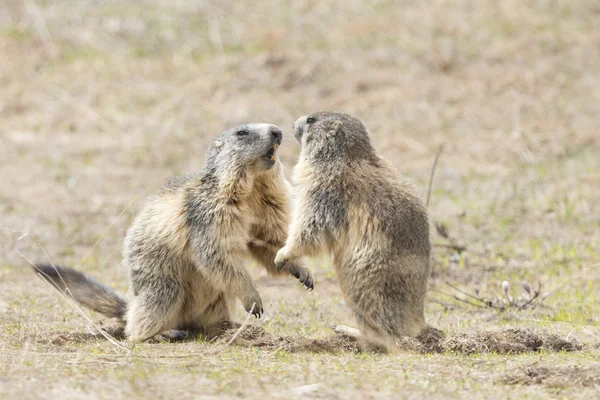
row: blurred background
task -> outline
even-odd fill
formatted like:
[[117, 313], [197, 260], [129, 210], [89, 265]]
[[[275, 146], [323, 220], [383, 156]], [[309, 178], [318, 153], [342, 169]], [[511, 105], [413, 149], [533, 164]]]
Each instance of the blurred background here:
[[[600, 3], [594, 0], [479, 1], [263, 1], [244, 2], [191, 1], [3, 0], [0, 10], [0, 212], [2, 225], [37, 235], [52, 257], [78, 260], [102, 236], [93, 254], [109, 255], [101, 263], [116, 264], [123, 234], [141, 201], [172, 176], [201, 168], [207, 143], [226, 128], [245, 122], [269, 122], [282, 126], [286, 139], [281, 153], [289, 175], [300, 149], [290, 132], [294, 119], [315, 110], [335, 110], [359, 116], [370, 128], [376, 148], [403, 174], [416, 182], [420, 194], [425, 197], [431, 166], [440, 144], [445, 146], [434, 179], [430, 209], [432, 221], [444, 223], [455, 237], [481, 251], [531, 257], [537, 250], [551, 251], [554, 246], [597, 251], [600, 213], [598, 144], [600, 139]], [[23, 262], [14, 251], [14, 240], [3, 240], [9, 263]], [[101, 235], [114, 222], [113, 230]]]
[[[550, 209], [570, 209], [569, 226], [580, 212], [598, 224], [598, 202], [584, 202], [598, 181], [595, 158], [573, 165], [569, 158], [598, 145], [600, 110], [600, 4], [595, 0], [479, 1], [246, 1], [236, 2], [198, 1], [3, 0], [0, 10], [0, 182], [2, 217], [27, 229], [49, 229], [66, 242], [91, 236], [101, 223], [119, 214], [135, 195], [143, 196], [174, 175], [201, 167], [207, 142], [227, 128], [245, 122], [270, 122], [282, 126], [287, 139], [281, 151], [286, 166], [294, 165], [299, 149], [290, 132], [294, 119], [315, 110], [335, 110], [356, 115], [370, 127], [376, 148], [404, 174], [416, 181], [423, 195], [437, 147], [445, 145], [433, 191], [432, 214], [447, 219], [470, 208], [482, 215], [470, 223], [492, 231], [496, 217], [518, 225], [517, 219], [544, 215]], [[531, 175], [524, 166], [547, 170], [552, 162], [564, 159], [552, 188]], [[64, 220], [78, 216], [86, 220], [78, 233]], [[578, 226], [573, 235], [583, 229], [580, 239], [589, 238], [590, 229]], [[570, 227], [548, 226], [535, 234], [550, 230]], [[576, 185], [581, 194], [573, 194], [569, 185]], [[102, 241], [112, 248], [119, 243]]]
[[[361, 118], [370, 129], [375, 147], [405, 176], [414, 181], [420, 195], [425, 199], [432, 163], [440, 146], [445, 146], [437, 167], [429, 205], [434, 253], [428, 319], [434, 325], [453, 333], [505, 323], [546, 328], [590, 340], [598, 336], [600, 229], [600, 3], [596, 0], [433, 0], [325, 1], [303, 0], [212, 1], [190, 0], [1, 0], [0, 7], [0, 307], [4, 324], [20, 334], [7, 340], [18, 348], [40, 327], [69, 330], [86, 328], [80, 316], [59, 306], [60, 300], [28, 271], [17, 249], [35, 261], [47, 259], [40, 248], [21, 234], [34, 234], [51, 260], [93, 273], [120, 290], [126, 289], [125, 274], [118, 268], [123, 235], [145, 198], [173, 176], [202, 167], [207, 144], [225, 129], [244, 122], [270, 122], [282, 127], [286, 139], [280, 151], [289, 176], [300, 150], [290, 131], [295, 118], [317, 110], [341, 111]], [[309, 336], [330, 334], [323, 321], [352, 324], [327, 259], [309, 263], [318, 283], [309, 299], [293, 281], [275, 282], [253, 267], [266, 307], [280, 312], [260, 321], [273, 331]], [[518, 288], [521, 281], [542, 282], [550, 309], [541, 308], [522, 319], [471, 308], [439, 293], [446, 280], [472, 293], [475, 287], [492, 297], [501, 294], [501, 282], [507, 280]], [[453, 244], [468, 248], [459, 257]]]

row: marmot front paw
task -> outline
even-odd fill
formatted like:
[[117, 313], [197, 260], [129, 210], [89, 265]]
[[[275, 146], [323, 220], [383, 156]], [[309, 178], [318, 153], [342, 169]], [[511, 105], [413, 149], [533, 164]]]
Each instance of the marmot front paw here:
[[297, 278], [307, 289], [312, 290], [314, 289], [314, 282], [311, 271], [307, 268], [301, 265], [299, 265], [293, 262], [287, 262], [284, 266], [285, 269], [289, 270], [290, 274]]
[[[257, 318], [260, 318], [264, 311], [263, 309], [262, 302], [260, 295], [258, 291], [254, 290], [254, 292], [244, 298], [243, 304], [246, 311], [249, 312], [252, 310], [252, 314]], [[253, 306], [254, 304], [254, 308], [252, 308]]]

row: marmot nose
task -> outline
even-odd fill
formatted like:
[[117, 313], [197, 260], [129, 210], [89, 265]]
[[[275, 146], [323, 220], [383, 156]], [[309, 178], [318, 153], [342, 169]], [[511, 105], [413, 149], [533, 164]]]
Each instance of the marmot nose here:
[[271, 126], [269, 129], [270, 134], [275, 138], [278, 139], [282, 139], [282, 132], [279, 128], [275, 126]]

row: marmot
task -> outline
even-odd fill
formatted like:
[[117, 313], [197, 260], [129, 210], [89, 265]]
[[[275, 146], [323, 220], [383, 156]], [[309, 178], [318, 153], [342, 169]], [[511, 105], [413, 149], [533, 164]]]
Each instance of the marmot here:
[[421, 200], [413, 194], [412, 185], [397, 175], [388, 161], [377, 155], [373, 147], [366, 127], [359, 119], [345, 114], [330, 112], [317, 112], [298, 119], [294, 125], [294, 134], [302, 147], [300, 157], [293, 174], [295, 201], [286, 245], [277, 254], [276, 265], [283, 268], [289, 262], [324, 251], [330, 252], [333, 256], [334, 267], [343, 293], [356, 318], [367, 349], [387, 351], [396, 339], [403, 336], [417, 337], [425, 327], [424, 304], [430, 267], [430, 246], [428, 217], [426, 208]]
[[207, 152], [205, 164], [201, 172], [173, 179], [149, 199], [128, 230], [123, 249], [123, 264], [129, 272], [129, 301], [124, 300], [107, 287], [72, 269], [43, 265], [36, 266], [36, 271], [85, 306], [125, 323], [125, 334], [132, 342], [162, 337], [181, 339], [186, 336], [185, 330], [209, 330], [230, 321], [236, 298], [240, 299], [245, 309], [259, 318], [263, 312], [262, 300], [244, 265], [252, 258], [274, 275], [286, 273], [294, 275], [309, 289], [314, 289], [310, 272], [300, 264], [291, 262], [277, 270], [274, 263], [276, 251], [282, 247], [287, 236], [290, 187], [283, 174], [283, 168], [275, 151], [282, 141], [282, 132], [277, 126], [268, 124], [246, 124], [227, 130], [214, 140]]

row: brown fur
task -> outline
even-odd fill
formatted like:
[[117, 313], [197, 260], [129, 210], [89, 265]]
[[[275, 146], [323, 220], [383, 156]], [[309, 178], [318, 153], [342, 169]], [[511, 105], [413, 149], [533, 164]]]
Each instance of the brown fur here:
[[302, 144], [302, 152], [294, 173], [296, 204], [293, 210], [289, 236], [285, 247], [277, 254], [276, 265], [282, 265], [292, 260], [326, 251], [333, 255], [335, 270], [347, 302], [354, 312], [363, 338], [370, 348], [385, 350], [392, 346], [395, 339], [405, 336], [416, 337], [426, 326], [424, 315], [424, 302], [430, 267], [429, 263], [430, 249], [427, 211], [421, 200], [413, 194], [412, 185], [398, 175], [387, 161], [378, 156], [373, 149], [368, 132], [360, 120], [344, 114], [320, 112], [298, 119], [295, 124], [295, 135]]
[[291, 274], [299, 278], [304, 285], [313, 289], [311, 273], [298, 263], [289, 263], [278, 269], [274, 265], [276, 250], [283, 246], [287, 233], [289, 209], [289, 188], [274, 150], [281, 141], [281, 131], [271, 124], [247, 124], [224, 132], [209, 149], [205, 168], [199, 173], [174, 179], [148, 200], [128, 231], [123, 250], [123, 263], [129, 273], [130, 290], [128, 303], [121, 299], [108, 288], [76, 271], [67, 268], [39, 267], [57, 287], [75, 294], [74, 298], [86, 306], [110, 316], [116, 316], [125, 322], [125, 333], [130, 340], [144, 340], [166, 332], [176, 337], [185, 336], [173, 330], [201, 329], [206, 332], [230, 322], [236, 299], [240, 299], [245, 309], [258, 317], [263, 313], [262, 301], [244, 265], [254, 259], [272, 275]]

